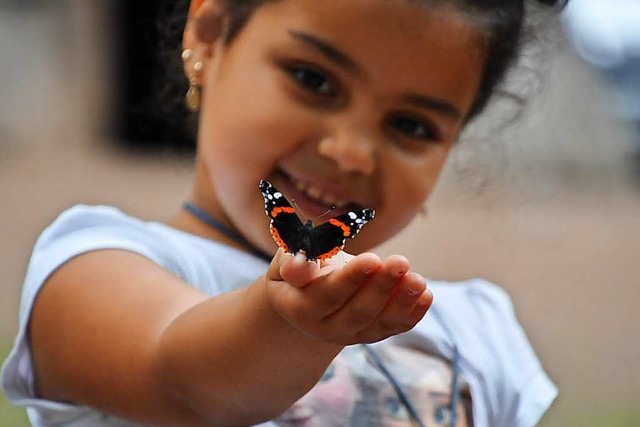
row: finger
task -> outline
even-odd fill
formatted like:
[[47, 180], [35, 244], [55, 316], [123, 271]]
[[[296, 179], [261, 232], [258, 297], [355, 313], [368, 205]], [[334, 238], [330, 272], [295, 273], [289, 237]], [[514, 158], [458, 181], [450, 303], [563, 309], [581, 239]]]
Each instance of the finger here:
[[405, 332], [413, 328], [425, 315], [431, 306], [433, 301], [433, 296], [432, 292], [427, 288], [420, 296], [413, 308], [411, 313], [404, 321], [401, 325], [398, 332]]
[[357, 293], [355, 293], [351, 300], [335, 314], [333, 320], [345, 332], [355, 333], [366, 328], [374, 322], [379, 316], [393, 294], [397, 285], [399, 284], [408, 271], [410, 266], [406, 258], [399, 256], [391, 256], [384, 261], [382, 265], [371, 279], [367, 282], [366, 286], [361, 287]]
[[[356, 334], [357, 338], [354, 342], [376, 342], [394, 335], [406, 332], [410, 330], [424, 317], [431, 305], [433, 299], [433, 295], [429, 289], [425, 289], [423, 293], [418, 296], [409, 310], [398, 314], [395, 319], [382, 320], [382, 316], [368, 328], [361, 331]], [[400, 297], [399, 293], [403, 291], [398, 289], [398, 297]], [[387, 316], [386, 309], [383, 316]], [[401, 320], [402, 316], [406, 316]]]
[[321, 269], [330, 268], [328, 269], [333, 269], [341, 267], [345, 265], [352, 260], [357, 257], [344, 251], [340, 251], [334, 256], [330, 258], [320, 261]]
[[278, 281], [282, 281], [283, 279], [280, 272], [280, 268], [282, 264], [286, 257], [291, 257], [291, 255], [284, 252], [282, 248], [278, 248], [273, 258], [268, 267], [266, 275], [267, 280]]
[[353, 258], [346, 265], [325, 265], [322, 269], [323, 272], [329, 269], [334, 269], [327, 274], [320, 275], [306, 290], [307, 295], [313, 302], [318, 316], [318, 320], [325, 318], [338, 310], [348, 302], [356, 292], [364, 286], [376, 273], [380, 268], [382, 263], [380, 259], [377, 255], [369, 253], [365, 253]]
[[376, 322], [378, 328], [384, 331], [391, 331], [404, 323], [412, 314], [417, 303], [426, 289], [426, 280], [418, 274], [413, 272], [408, 272], [401, 280], [394, 295], [382, 312]]
[[299, 251], [294, 257], [286, 256], [280, 267], [280, 275], [282, 279], [291, 285], [297, 287], [301, 287], [309, 284], [312, 280], [318, 276], [320, 268], [318, 262], [308, 262], [305, 255]]

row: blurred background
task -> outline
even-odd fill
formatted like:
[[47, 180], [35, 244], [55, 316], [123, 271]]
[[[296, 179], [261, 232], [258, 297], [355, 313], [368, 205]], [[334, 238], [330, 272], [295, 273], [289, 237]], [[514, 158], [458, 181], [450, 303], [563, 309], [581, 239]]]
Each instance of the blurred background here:
[[[560, 395], [541, 426], [640, 426], [640, 267], [640, 120], [632, 108], [640, 93], [635, 76], [640, 45], [615, 36], [618, 24], [602, 31], [610, 37], [583, 30], [596, 14], [582, 16], [586, 7], [567, 11], [563, 21], [567, 37], [559, 42], [552, 56], [544, 61], [547, 71], [517, 124], [487, 132], [469, 133], [458, 146], [429, 205], [428, 215], [417, 219], [408, 231], [378, 250], [381, 254], [406, 253], [419, 271], [433, 279], [454, 280], [480, 276], [500, 284], [511, 294], [517, 313], [548, 372], [560, 388]], [[131, 214], [160, 221], [177, 209], [188, 191], [192, 172], [182, 112], [171, 114], [171, 120], [145, 113], [146, 107], [158, 101], [154, 95], [167, 89], [152, 85], [148, 75], [167, 65], [166, 58], [150, 48], [162, 44], [154, 18], [164, 12], [152, 4], [110, 0], [80, 1], [0, 0], [0, 297], [0, 361], [5, 359], [16, 331], [20, 290], [31, 248], [40, 232], [63, 210], [77, 203], [112, 204]], [[8, 404], [0, 392], [0, 426], [28, 426], [23, 411]], [[575, 0], [575, 7], [589, 0]]]

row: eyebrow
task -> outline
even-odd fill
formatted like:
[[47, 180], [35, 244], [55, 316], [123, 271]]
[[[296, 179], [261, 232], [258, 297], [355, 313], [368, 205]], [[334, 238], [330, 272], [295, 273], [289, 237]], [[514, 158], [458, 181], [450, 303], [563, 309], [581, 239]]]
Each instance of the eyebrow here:
[[414, 105], [414, 106], [438, 112], [457, 120], [463, 117], [463, 113], [456, 107], [452, 104], [446, 101], [440, 99], [422, 95], [412, 94], [403, 95], [403, 99], [407, 102]]
[[363, 75], [362, 71], [356, 62], [348, 55], [333, 45], [329, 42], [309, 33], [293, 30], [289, 31], [290, 36], [296, 40], [300, 41], [313, 48], [325, 56], [329, 60], [350, 73], [356, 75]]
[[[328, 59], [351, 74], [363, 76], [364, 74], [358, 64], [348, 55], [327, 41], [317, 36], [305, 32], [294, 30], [289, 30], [289, 34], [292, 38], [301, 42], [313, 48], [322, 54]], [[407, 94], [402, 97], [408, 103], [420, 108], [438, 112], [457, 120], [463, 117], [462, 112], [452, 104], [446, 101], [432, 97], [415, 94]]]

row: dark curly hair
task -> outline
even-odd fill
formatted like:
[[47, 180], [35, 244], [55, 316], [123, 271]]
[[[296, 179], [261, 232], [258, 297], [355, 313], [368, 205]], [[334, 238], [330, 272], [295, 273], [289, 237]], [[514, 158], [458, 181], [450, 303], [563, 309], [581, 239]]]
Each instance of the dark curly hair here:
[[[526, 31], [527, 15], [536, 5], [560, 8], [569, 0], [408, 0], [425, 7], [453, 6], [478, 25], [486, 35], [488, 51], [483, 75], [478, 92], [466, 119], [469, 121], [483, 111], [510, 68], [517, 60], [523, 46], [532, 37], [525, 37]], [[187, 88], [179, 53], [181, 44], [182, 30], [186, 22], [190, 0], [175, 0], [168, 3], [159, 21], [160, 29], [164, 35], [160, 49], [165, 68], [156, 91], [161, 101], [154, 103], [158, 112], [169, 118], [184, 120], [186, 116], [183, 106], [183, 96]], [[266, 3], [279, 0], [222, 0], [229, 16], [229, 24], [224, 38], [229, 44], [241, 30], [257, 9]], [[513, 93], [508, 95], [515, 99], [521, 96]]]

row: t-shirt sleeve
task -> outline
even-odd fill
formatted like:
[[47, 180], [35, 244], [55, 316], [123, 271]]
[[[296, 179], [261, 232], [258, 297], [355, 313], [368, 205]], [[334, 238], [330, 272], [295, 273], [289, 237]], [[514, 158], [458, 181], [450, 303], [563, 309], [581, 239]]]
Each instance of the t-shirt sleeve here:
[[2, 386], [9, 400], [17, 405], [30, 407], [30, 411], [37, 409], [44, 410], [37, 415], [44, 418], [48, 410], [59, 419], [41, 425], [72, 425], [72, 420], [83, 408], [68, 404], [40, 399], [36, 397], [34, 371], [27, 331], [29, 321], [33, 305], [40, 290], [50, 275], [66, 262], [79, 255], [92, 251], [106, 249], [119, 249], [138, 253], [163, 266], [162, 244], [142, 231], [144, 223], [138, 219], [130, 217], [111, 207], [99, 207], [77, 206], [60, 215], [56, 221], [44, 231], [36, 243], [29, 264], [23, 288], [20, 308], [19, 327], [14, 347], [4, 364], [2, 372]]
[[434, 351], [451, 360], [456, 346], [460, 356], [460, 370], [469, 384], [472, 396], [475, 427], [530, 427], [536, 425], [556, 397], [557, 389], [543, 369], [523, 329], [517, 319], [510, 298], [504, 290], [483, 280], [471, 280], [460, 283], [442, 283], [430, 285], [434, 295], [434, 303], [424, 320], [409, 334], [401, 339], [411, 340], [413, 345], [423, 345], [430, 351]]

